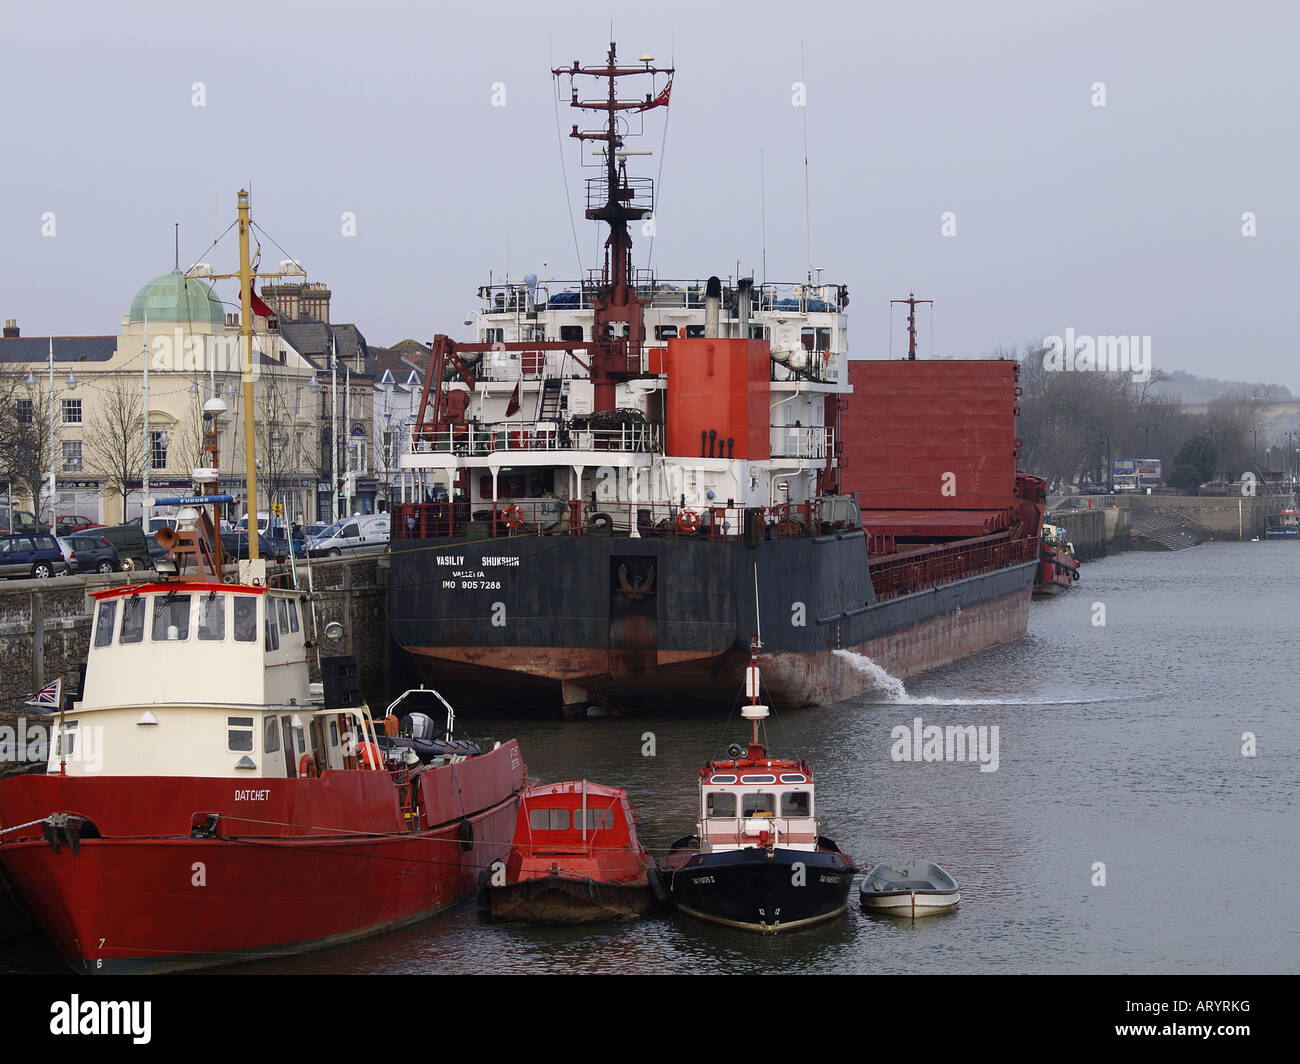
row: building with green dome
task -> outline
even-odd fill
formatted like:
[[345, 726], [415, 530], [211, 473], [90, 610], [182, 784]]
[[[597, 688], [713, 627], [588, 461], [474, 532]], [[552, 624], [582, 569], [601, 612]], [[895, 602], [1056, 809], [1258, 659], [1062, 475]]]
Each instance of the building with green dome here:
[[199, 278], [188, 278], [177, 268], [169, 273], [159, 276], [141, 287], [132, 302], [127, 319], [128, 323], [156, 322], [161, 323], [182, 322], [195, 323], [226, 324], [228, 312], [209, 283]]
[[[245, 496], [238, 282], [227, 282], [225, 303], [210, 281], [174, 269], [141, 285], [121, 319], [118, 335], [53, 337], [54, 393], [51, 403], [49, 367], [51, 338], [21, 336], [17, 320], [7, 320], [0, 344], [0, 373], [28, 379], [20, 410], [47, 423], [48, 411], [54, 412], [56, 496], [51, 499], [45, 486], [30, 504], [43, 518], [76, 513], [107, 525], [139, 517], [146, 497], [189, 486], [191, 469], [204, 462], [202, 405], [216, 394], [229, 408], [219, 419], [219, 450], [223, 488], [236, 496]], [[253, 335], [258, 461], [267, 483], [259, 482], [260, 510], [269, 507], [268, 493], [274, 493], [291, 519], [309, 522], [316, 511], [322, 424], [320, 365], [303, 346], [269, 327], [265, 318], [254, 318]], [[142, 419], [146, 362], [148, 366], [148, 494], [144, 491], [145, 437]]]

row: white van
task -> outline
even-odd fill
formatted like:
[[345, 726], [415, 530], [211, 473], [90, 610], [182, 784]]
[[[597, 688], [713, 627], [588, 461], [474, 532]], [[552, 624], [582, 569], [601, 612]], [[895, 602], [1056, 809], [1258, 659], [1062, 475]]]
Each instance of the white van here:
[[345, 553], [352, 553], [381, 551], [386, 548], [391, 536], [391, 516], [387, 513], [380, 514], [357, 515], [343, 519], [329, 526], [307, 543], [307, 549], [310, 557], [339, 556]]

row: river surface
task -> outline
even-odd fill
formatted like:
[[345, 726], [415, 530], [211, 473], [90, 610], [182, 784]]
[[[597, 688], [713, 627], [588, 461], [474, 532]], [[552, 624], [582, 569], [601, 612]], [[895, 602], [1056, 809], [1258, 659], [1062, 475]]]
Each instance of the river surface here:
[[[407, 930], [341, 949], [228, 970], [267, 973], [910, 973], [1216, 973], [1300, 971], [1300, 770], [1300, 676], [1296, 592], [1300, 584], [1300, 550], [1292, 543], [1209, 544], [1174, 553], [1125, 553], [1088, 564], [1074, 590], [1032, 606], [1028, 636], [945, 669], [834, 707], [784, 713], [767, 724], [772, 754], [805, 757], [815, 768], [822, 828], [866, 870], [880, 859], [934, 859], [959, 880], [963, 900], [957, 912], [916, 922], [865, 915], [854, 902], [846, 916], [820, 927], [767, 938], [665, 914], [630, 924], [575, 930], [495, 924], [471, 901]], [[522, 713], [458, 721], [462, 735], [518, 736], [531, 774], [547, 781], [584, 777], [627, 788], [639, 813], [642, 838], [654, 852], [693, 830], [698, 766], [747, 733], [729, 704], [712, 716], [678, 713], [561, 723]], [[893, 729], [921, 723], [998, 728], [997, 771], [982, 771], [979, 762], [899, 761]], [[0, 972], [57, 971], [48, 951], [30, 945], [0, 956]], [[1244, 732], [1255, 736], [1256, 757], [1243, 756]]]

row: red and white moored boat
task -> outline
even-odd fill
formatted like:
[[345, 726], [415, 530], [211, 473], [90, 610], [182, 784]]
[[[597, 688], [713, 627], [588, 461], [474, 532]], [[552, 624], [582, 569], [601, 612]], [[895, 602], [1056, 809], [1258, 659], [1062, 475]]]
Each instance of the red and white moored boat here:
[[491, 915], [502, 919], [557, 924], [572, 924], [639, 917], [657, 904], [649, 878], [654, 866], [637, 836], [634, 813], [624, 790], [583, 780], [535, 786], [524, 792], [519, 806], [513, 846], [503, 866], [495, 867], [488, 881], [487, 893]]
[[[507, 852], [527, 771], [513, 739], [481, 754], [460, 744], [427, 759], [384, 743], [395, 756], [384, 758], [372, 719], [359, 694], [352, 656], [321, 657], [323, 685], [309, 682], [312, 620], [296, 590], [271, 586], [264, 559], [241, 561], [237, 581], [227, 583], [218, 527], [227, 496], [202, 494], [217, 481], [216, 434], [209, 434], [210, 467], [195, 471], [195, 496], [161, 501], [180, 506], [180, 527], [157, 534], [177, 563], [157, 581], [93, 591], [93, 622], [83, 692], [58, 718], [46, 773], [0, 780], [0, 866], [64, 958], [84, 971], [177, 970], [295, 953], [357, 939], [420, 920], [475, 892], [485, 870]], [[250, 321], [246, 194], [240, 196], [245, 324]], [[257, 484], [252, 446], [248, 447], [248, 485]], [[253, 410], [251, 375], [245, 382], [245, 409]], [[218, 417], [225, 404], [214, 398], [204, 412]]]

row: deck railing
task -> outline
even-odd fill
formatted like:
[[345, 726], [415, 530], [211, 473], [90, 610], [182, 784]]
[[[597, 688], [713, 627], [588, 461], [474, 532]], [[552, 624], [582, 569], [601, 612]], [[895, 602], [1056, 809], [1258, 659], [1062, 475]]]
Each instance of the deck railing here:
[[958, 578], [1037, 560], [1038, 540], [1033, 537], [987, 543], [965, 541], [944, 547], [918, 551], [894, 558], [872, 561], [871, 576], [877, 599], [881, 601], [946, 584]]
[[662, 422], [634, 422], [610, 428], [578, 428], [556, 420], [516, 421], [454, 425], [438, 430], [414, 430], [414, 450], [418, 452], [448, 452], [465, 456], [481, 456], [500, 451], [520, 451], [529, 452], [571, 450], [634, 453], [658, 453], [662, 448]]
[[628, 502], [596, 502], [547, 498], [472, 503], [468, 502], [405, 503], [394, 506], [392, 526], [393, 539], [417, 539], [449, 537], [491, 538], [517, 536], [598, 535], [687, 538], [710, 540], [740, 540], [748, 536], [754, 541], [805, 537], [854, 528], [853, 515], [817, 502], [750, 508], [715, 506], [698, 507]]

